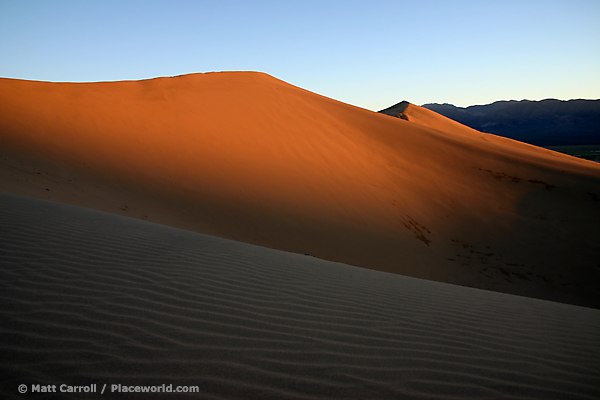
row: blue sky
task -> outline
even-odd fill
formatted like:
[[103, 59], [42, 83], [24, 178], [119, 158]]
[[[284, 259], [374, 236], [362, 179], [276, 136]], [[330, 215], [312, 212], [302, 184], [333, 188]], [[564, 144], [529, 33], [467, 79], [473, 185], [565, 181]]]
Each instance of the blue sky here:
[[84, 81], [133, 80], [198, 72], [237, 70], [262, 71], [302, 88], [348, 103], [373, 110], [379, 110], [402, 100], [414, 103], [446, 102], [461, 106], [489, 103], [500, 99], [600, 98], [600, 0], [584, 0], [376, 1], [281, 0], [277, 1], [180, 1], [0, 0], [0, 77], [50, 81]]

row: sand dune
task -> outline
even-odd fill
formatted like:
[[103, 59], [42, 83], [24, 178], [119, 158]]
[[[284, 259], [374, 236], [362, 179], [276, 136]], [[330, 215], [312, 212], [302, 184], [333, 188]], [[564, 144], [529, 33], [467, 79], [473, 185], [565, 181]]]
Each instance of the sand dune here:
[[[479, 398], [560, 399], [597, 399], [600, 395], [597, 376], [600, 365], [600, 311], [593, 309], [415, 279], [226, 240], [84, 208], [12, 195], [0, 195], [0, 297], [2, 302], [0, 332], [0, 367], [2, 371], [1, 398], [58, 398], [53, 394], [31, 393], [31, 385], [95, 385], [98, 392], [107, 384], [105, 395], [87, 393], [86, 398], [145, 398], [376, 399], [450, 399]], [[116, 383], [124, 386], [149, 385], [198, 386], [196, 395], [110, 393]], [[27, 396], [16, 392], [20, 383], [28, 386]]]
[[260, 73], [229, 73], [198, 74], [142, 81], [75, 84], [0, 79], [0, 191], [84, 206], [207, 234], [388, 272], [587, 306], [600, 307], [597, 285], [600, 280], [600, 165], [475, 131], [413, 104], [407, 108], [408, 122], [334, 101]]

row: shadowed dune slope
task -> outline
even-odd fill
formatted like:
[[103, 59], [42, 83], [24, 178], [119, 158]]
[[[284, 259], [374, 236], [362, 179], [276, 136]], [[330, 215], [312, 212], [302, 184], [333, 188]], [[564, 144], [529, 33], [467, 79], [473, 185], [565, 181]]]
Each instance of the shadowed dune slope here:
[[293, 86], [262, 73], [230, 72], [189, 75], [140, 81], [92, 83], [51, 83], [0, 79], [0, 191], [85, 206], [197, 232], [399, 274], [600, 308], [600, 295], [596, 289], [600, 279], [600, 165], [475, 131], [413, 104], [406, 107], [407, 121], [347, 105]]
[[[58, 398], [54, 395], [31, 394], [31, 385], [97, 385], [98, 392], [106, 384], [106, 394], [87, 394], [84, 398], [148, 398], [147, 394], [110, 393], [112, 385], [197, 385], [200, 393], [176, 398], [345, 399], [424, 399], [507, 398], [530, 399], [594, 399], [600, 397], [597, 375], [600, 365], [600, 310], [445, 284], [375, 271], [222, 239], [75, 206], [4, 194], [0, 196], [0, 338], [1, 398]], [[173, 398], [174, 394], [151, 393], [150, 398]], [[30, 389], [26, 396], [16, 392], [21, 383]]]

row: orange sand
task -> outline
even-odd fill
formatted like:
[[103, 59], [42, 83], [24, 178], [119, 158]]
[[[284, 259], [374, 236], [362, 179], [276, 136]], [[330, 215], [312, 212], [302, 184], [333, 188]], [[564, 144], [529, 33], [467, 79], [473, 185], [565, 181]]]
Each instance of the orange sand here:
[[406, 109], [407, 121], [344, 104], [293, 86], [262, 73], [232, 72], [190, 75], [142, 81], [74, 84], [0, 79], [0, 191], [89, 207], [212, 235], [399, 274], [600, 308], [600, 295], [596, 290], [600, 277], [600, 165], [476, 131], [413, 104]]

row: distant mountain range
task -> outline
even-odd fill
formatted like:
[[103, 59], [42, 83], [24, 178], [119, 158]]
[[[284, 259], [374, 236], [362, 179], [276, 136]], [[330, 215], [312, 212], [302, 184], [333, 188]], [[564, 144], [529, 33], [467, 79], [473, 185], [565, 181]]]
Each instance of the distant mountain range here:
[[[486, 105], [475, 105], [464, 108], [455, 106], [451, 104], [424, 103], [424, 107], [477, 130], [540, 146], [587, 145], [600, 145], [600, 100], [571, 100], [565, 101], [553, 99], [547, 99], [540, 101], [523, 100], [519, 101], [499, 101]], [[404, 105], [405, 101], [379, 112], [400, 117], [397, 106]]]

